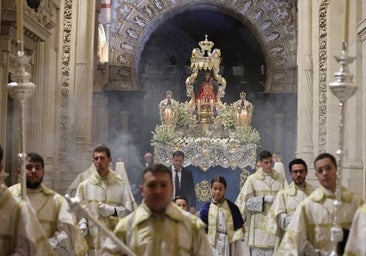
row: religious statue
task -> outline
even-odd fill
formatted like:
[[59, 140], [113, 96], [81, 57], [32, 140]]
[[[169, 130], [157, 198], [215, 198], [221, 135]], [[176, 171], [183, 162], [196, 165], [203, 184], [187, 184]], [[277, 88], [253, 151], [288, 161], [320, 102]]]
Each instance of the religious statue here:
[[172, 91], [168, 90], [166, 93], [166, 98], [162, 100], [159, 104], [160, 117], [162, 124], [173, 125], [177, 109], [179, 105], [178, 101], [174, 100]]
[[214, 109], [217, 99], [215, 89], [215, 85], [213, 81], [214, 80], [211, 74], [208, 70], [205, 74], [205, 79], [202, 83], [195, 98], [195, 102], [197, 107], [198, 121], [198, 123], [206, 124], [213, 123]]
[[237, 125], [245, 127], [246, 126], [250, 125], [252, 116], [253, 108], [253, 104], [246, 100], [246, 94], [243, 90], [240, 94], [240, 99], [236, 101], [233, 105], [235, 113], [235, 120], [236, 118]]
[[206, 72], [205, 75], [205, 79], [201, 85], [198, 92], [196, 96], [196, 102], [200, 103], [203, 105], [210, 105], [211, 102], [216, 102], [216, 99], [215, 86], [213, 82], [213, 79], [210, 72]]

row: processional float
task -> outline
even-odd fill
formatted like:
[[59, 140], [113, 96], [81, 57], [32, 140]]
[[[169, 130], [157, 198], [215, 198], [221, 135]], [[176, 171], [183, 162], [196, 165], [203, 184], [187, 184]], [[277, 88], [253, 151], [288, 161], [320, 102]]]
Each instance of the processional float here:
[[[181, 102], [174, 99], [171, 89], [167, 91], [166, 98], [160, 101], [159, 109], [161, 124], [156, 126], [153, 132], [152, 145], [154, 149], [154, 160], [169, 165], [171, 160], [171, 154], [178, 149], [185, 152], [186, 164], [199, 167], [205, 172], [211, 167], [219, 165], [225, 168], [235, 169], [238, 167], [243, 170], [247, 166], [254, 167], [256, 160], [256, 147], [260, 137], [258, 131], [251, 126], [251, 120], [254, 107], [249, 101], [245, 99], [246, 93], [242, 91], [238, 100], [230, 104], [221, 101], [225, 94], [226, 80], [220, 74], [221, 67], [221, 51], [217, 48], [213, 49], [214, 44], [206, 35], [204, 40], [198, 42], [199, 48], [193, 48], [190, 59], [191, 63], [190, 68], [191, 74], [186, 78], [185, 85], [187, 101]], [[193, 87], [202, 80], [199, 90]]]

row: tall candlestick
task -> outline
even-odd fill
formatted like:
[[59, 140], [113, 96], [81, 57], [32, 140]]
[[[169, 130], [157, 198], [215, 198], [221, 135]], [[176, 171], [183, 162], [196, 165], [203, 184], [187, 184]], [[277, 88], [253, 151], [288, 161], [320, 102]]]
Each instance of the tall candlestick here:
[[349, 0], [345, 0], [345, 6], [344, 10], [345, 14], [344, 15], [344, 40], [342, 41], [346, 42], [348, 41], [348, 37], [349, 31], [348, 33], [349, 27]]
[[246, 126], [247, 120], [247, 111], [244, 109], [242, 109], [240, 115], [240, 123], [242, 126]]
[[16, 23], [17, 27], [17, 40], [21, 42], [23, 42], [24, 38], [23, 40], [23, 0], [18, 0], [17, 3], [17, 19]]
[[166, 124], [170, 124], [172, 123], [172, 119], [173, 115], [172, 110], [171, 108], [166, 108], [164, 113], [165, 117], [165, 122]]

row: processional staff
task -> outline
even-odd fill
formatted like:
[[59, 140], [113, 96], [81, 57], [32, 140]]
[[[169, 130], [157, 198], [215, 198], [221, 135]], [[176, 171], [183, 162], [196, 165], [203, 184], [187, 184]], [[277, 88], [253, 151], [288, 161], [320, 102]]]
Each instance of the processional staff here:
[[[336, 228], [340, 228], [339, 217], [339, 210], [341, 203], [341, 181], [343, 165], [344, 132], [345, 128], [345, 109], [347, 100], [356, 92], [357, 88], [353, 82], [353, 75], [349, 71], [348, 65], [352, 63], [355, 58], [348, 56], [347, 42], [348, 36], [348, 30], [349, 22], [348, 24], [349, 14], [349, 0], [345, 0], [345, 17], [344, 40], [342, 44], [342, 48], [341, 55], [335, 57], [337, 61], [340, 65], [340, 69], [335, 73], [336, 81], [330, 83], [329, 87], [333, 94], [337, 97], [339, 101], [340, 113], [339, 136], [338, 149], [336, 152], [337, 158], [337, 172], [336, 189], [335, 194], [336, 198], [334, 202], [333, 219], [333, 223], [332, 227]], [[337, 247], [337, 242], [333, 242], [331, 256], [338, 256]]]
[[98, 219], [91, 215], [87, 209], [80, 202], [77, 198], [71, 198], [70, 195], [66, 194], [65, 197], [69, 204], [71, 209], [76, 212], [75, 213], [75, 214], [79, 214], [83, 216], [85, 216], [98, 227], [101, 231], [105, 233], [107, 237], [109, 237], [119, 248], [123, 250], [123, 253], [127, 254], [129, 256], [136, 256], [136, 254], [129, 249], [122, 241], [117, 238], [115, 234], [106, 228]]
[[30, 60], [30, 56], [26, 56], [24, 52], [23, 25], [23, 0], [18, 0], [16, 8], [17, 8], [17, 48], [18, 46], [17, 55], [17, 68], [11, 76], [12, 82], [8, 83], [7, 87], [9, 95], [15, 100], [20, 109], [19, 132], [20, 132], [19, 141], [19, 149], [21, 153], [18, 154], [19, 159], [20, 163], [20, 173], [21, 177], [20, 181], [21, 185], [21, 196], [23, 200], [26, 199], [26, 182], [25, 159], [26, 155], [25, 151], [26, 147], [25, 134], [25, 101], [31, 96], [35, 89], [35, 84], [30, 81], [31, 75], [26, 71], [26, 67]]

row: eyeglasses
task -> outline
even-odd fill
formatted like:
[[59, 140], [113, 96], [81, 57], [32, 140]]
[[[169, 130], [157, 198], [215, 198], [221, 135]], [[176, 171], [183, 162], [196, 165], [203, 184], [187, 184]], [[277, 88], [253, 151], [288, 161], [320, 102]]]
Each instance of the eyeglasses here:
[[301, 169], [299, 170], [293, 170], [290, 172], [298, 175], [301, 175], [307, 172], [306, 171], [305, 169]]

